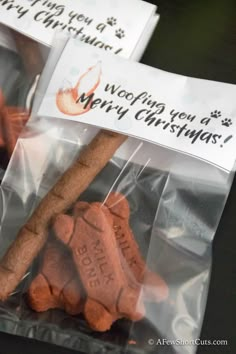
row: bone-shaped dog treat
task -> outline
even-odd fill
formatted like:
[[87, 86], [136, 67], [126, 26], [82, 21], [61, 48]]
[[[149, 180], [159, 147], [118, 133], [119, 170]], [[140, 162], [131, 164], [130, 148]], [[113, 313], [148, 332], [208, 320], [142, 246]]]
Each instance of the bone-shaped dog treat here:
[[[96, 207], [102, 210], [107, 220], [112, 227], [113, 229], [113, 217], [108, 208], [101, 203], [99, 202], [94, 202], [90, 204], [87, 202], [83, 202], [81, 201], [75, 205], [73, 211], [73, 215], [76, 216], [82, 216], [85, 211], [91, 206]], [[123, 270], [130, 286], [136, 291], [140, 291], [140, 285], [137, 281], [132, 271], [129, 267], [126, 260], [125, 259], [119, 249], [120, 260]], [[61, 224], [65, 224], [66, 223], [62, 220], [68, 217], [66, 215], [59, 217], [59, 222], [58, 227], [60, 227], [60, 222]], [[139, 321], [139, 314], [138, 317], [134, 319]], [[69, 227], [69, 223], [68, 222], [68, 228], [72, 228], [70, 227], [72, 226]], [[66, 244], [69, 241], [65, 241]]]
[[72, 259], [68, 255], [68, 254], [57, 241], [50, 241], [46, 246], [43, 254], [40, 272], [31, 284], [28, 293], [28, 301], [31, 308], [39, 313], [50, 309], [57, 308], [65, 310], [68, 314], [75, 315], [81, 312], [85, 295]]
[[136, 280], [140, 283], [145, 285], [143, 289], [146, 299], [157, 301], [161, 301], [165, 300], [168, 296], [168, 289], [167, 285], [163, 279], [157, 274], [149, 270], [146, 265], [143, 259], [129, 224], [130, 208], [127, 200], [122, 194], [118, 193], [111, 193], [107, 199], [106, 198], [105, 204], [109, 210], [112, 215], [113, 221], [113, 225], [115, 232], [116, 240], [118, 245], [121, 250], [123, 255], [132, 271], [135, 276]]
[[[123, 317], [134, 320], [142, 319], [144, 308], [143, 304], [139, 302], [140, 290], [129, 283], [124, 273], [121, 263], [119, 251], [117, 247], [113, 229], [111, 223], [101, 208], [96, 205], [89, 205], [86, 203], [78, 203], [75, 208], [75, 218], [68, 222], [68, 216], [64, 215], [59, 215], [54, 222], [54, 231], [58, 238], [68, 245], [72, 251], [73, 257], [75, 263], [87, 294], [87, 299], [84, 308], [84, 315], [90, 326], [97, 331], [104, 331], [108, 330], [116, 319]], [[68, 230], [72, 230], [72, 225], [74, 225], [71, 235]]]
[[[114, 228], [117, 244], [126, 260], [122, 262], [122, 265], [126, 275], [129, 279], [129, 283], [137, 287], [137, 282], [143, 285], [144, 300], [159, 302], [165, 300], [168, 296], [168, 287], [164, 280], [157, 274], [148, 269], [141, 255], [139, 248], [129, 224], [130, 208], [127, 200], [121, 193], [111, 193], [105, 202], [105, 206], [98, 202], [90, 204], [102, 209], [108, 220]], [[74, 208], [74, 215], [79, 214], [89, 208], [89, 203], [81, 202], [77, 204], [79, 205], [77, 214], [77, 207]]]

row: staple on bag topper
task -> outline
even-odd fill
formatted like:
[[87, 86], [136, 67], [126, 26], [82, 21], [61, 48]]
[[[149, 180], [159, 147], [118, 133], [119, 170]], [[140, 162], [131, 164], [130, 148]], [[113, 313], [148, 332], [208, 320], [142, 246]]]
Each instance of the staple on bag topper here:
[[[80, 43], [74, 39], [70, 39], [63, 51], [52, 76], [38, 112], [40, 116], [54, 117], [72, 120], [93, 125], [145, 140], [200, 159], [215, 165], [227, 171], [232, 170], [235, 162], [236, 132], [236, 125], [234, 118], [236, 111], [234, 100], [236, 89], [234, 85], [187, 77], [166, 72], [137, 63], [133, 63]], [[76, 60], [80, 55], [80, 61]]]

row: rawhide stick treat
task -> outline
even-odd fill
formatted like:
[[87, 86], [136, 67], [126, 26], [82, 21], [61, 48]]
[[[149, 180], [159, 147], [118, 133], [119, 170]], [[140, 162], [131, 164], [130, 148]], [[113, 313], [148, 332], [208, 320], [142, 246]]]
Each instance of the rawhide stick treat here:
[[84, 150], [80, 153], [79, 157], [63, 175], [59, 179], [55, 185], [42, 200], [26, 223], [20, 230], [15, 240], [5, 254], [0, 263], [0, 300], [6, 300], [18, 285], [29, 267], [44, 245], [47, 239], [48, 229], [54, 217], [71, 207], [72, 205], [85, 190], [98, 174], [105, 166], [116, 151], [126, 139], [126, 136], [108, 131], [101, 130]]
[[43, 252], [40, 270], [39, 273], [32, 282], [27, 292], [28, 302], [30, 306], [34, 311], [41, 312], [56, 308], [65, 310], [69, 315], [77, 315], [82, 311], [85, 294], [81, 282], [79, 281], [78, 274], [72, 259], [64, 249], [65, 248], [56, 241], [49, 241], [47, 244]]
[[[140, 288], [134, 286], [130, 283], [123, 270], [121, 263], [119, 251], [116, 244], [113, 228], [110, 221], [101, 208], [96, 205], [86, 205], [82, 202], [81, 207], [81, 212], [78, 217], [72, 218], [67, 224], [65, 215], [58, 215], [54, 224], [54, 231], [58, 238], [65, 242], [72, 251], [74, 261], [87, 294], [87, 297], [84, 308], [84, 315], [91, 328], [98, 331], [105, 331], [109, 329], [114, 321], [121, 317], [125, 317], [132, 320], [138, 320], [142, 318], [145, 311], [143, 303], [139, 301], [140, 299]], [[80, 207], [79, 202], [76, 207], [76, 215]], [[68, 230], [72, 230], [71, 236]]]
[[105, 204], [111, 213], [113, 221], [113, 226], [115, 233], [117, 244], [121, 250], [123, 255], [126, 260], [136, 279], [139, 283], [144, 284], [145, 299], [153, 301], [164, 301], [168, 296], [168, 287], [164, 280], [157, 274], [148, 269], [142, 256], [132, 231], [129, 225], [130, 209], [127, 199], [121, 193], [111, 193], [105, 202]]
[[23, 62], [24, 67], [29, 76], [32, 77], [42, 72], [44, 66], [44, 62], [41, 53], [39, 49], [39, 44], [35, 41], [13, 30], [11, 32], [14, 39], [18, 51], [21, 55]]

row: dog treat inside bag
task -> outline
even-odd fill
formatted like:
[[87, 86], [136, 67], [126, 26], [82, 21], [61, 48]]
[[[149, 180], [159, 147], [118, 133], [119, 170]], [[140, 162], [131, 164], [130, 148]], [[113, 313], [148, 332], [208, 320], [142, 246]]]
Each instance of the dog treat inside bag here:
[[[19, 136], [29, 117], [36, 87], [53, 41], [53, 36], [56, 31], [62, 31], [69, 33], [83, 42], [121, 56], [138, 60], [141, 56], [160, 17], [155, 14], [156, 6], [137, 0], [131, 0], [128, 5], [122, 0], [114, 9], [114, 4], [109, 0], [95, 1], [90, 3], [86, 0], [67, 0], [66, 3], [58, 1], [24, 0], [14, 0], [13, 2], [5, 1], [0, 2], [0, 60], [2, 64], [0, 83], [0, 180], [2, 179]], [[129, 12], [133, 13], [134, 18], [130, 19]]]
[[[234, 121], [236, 87], [232, 85], [185, 77], [169, 73], [123, 59], [59, 34], [55, 39], [54, 47], [41, 77], [34, 104], [32, 116], [18, 142], [2, 185], [5, 207], [1, 230], [0, 295], [0, 316], [4, 322], [6, 331], [51, 342], [86, 353], [165, 353], [167, 340], [169, 352], [177, 353], [179, 344], [183, 353], [196, 353], [196, 340], [200, 335], [210, 277], [212, 241], [231, 185], [235, 160], [236, 128]], [[36, 148], [39, 154], [35, 162]]]
[[[0, 176], [1, 180], [7, 166], [16, 144], [18, 138], [24, 126], [28, 120], [30, 115], [32, 92], [35, 88], [38, 80], [38, 75], [42, 70], [44, 63], [41, 51], [43, 47], [36, 42], [9, 28], [0, 24], [0, 58], [2, 71], [0, 81], [0, 148], [1, 158], [0, 167], [3, 171]], [[2, 14], [1, 12], [0, 19]]]
[[1, 180], [16, 143], [18, 137], [22, 129], [29, 117], [29, 112], [24, 106], [23, 92], [26, 90], [27, 85], [24, 71], [24, 67], [13, 36], [13, 31], [11, 31], [6, 27], [0, 24], [0, 60], [1, 64], [0, 87], [0, 172], [0, 180]]

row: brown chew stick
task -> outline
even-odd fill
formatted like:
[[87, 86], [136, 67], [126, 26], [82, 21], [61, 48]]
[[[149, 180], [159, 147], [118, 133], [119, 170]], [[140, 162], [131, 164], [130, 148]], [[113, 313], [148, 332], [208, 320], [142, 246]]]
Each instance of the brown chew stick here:
[[[84, 309], [84, 315], [90, 326], [97, 331], [104, 331], [108, 330], [116, 319], [123, 317], [134, 320], [142, 318], [144, 311], [143, 303], [139, 303], [140, 292], [140, 288], [131, 286], [128, 281], [122, 268], [119, 252], [117, 248], [113, 229], [111, 224], [101, 207], [93, 204], [89, 206], [82, 202], [81, 207], [81, 215], [71, 219], [70, 223], [66, 222], [65, 215], [58, 215], [54, 224], [54, 229], [55, 233], [63, 242], [67, 243], [72, 251], [74, 261], [87, 294], [87, 298]], [[77, 216], [80, 208], [80, 202], [76, 207], [76, 212]], [[71, 226], [74, 221], [74, 227], [70, 236], [68, 230], [72, 230]]]
[[42, 72], [44, 66], [44, 62], [40, 51], [38, 42], [35, 41], [13, 30], [11, 32], [15, 41], [16, 45], [18, 51], [21, 55], [25, 69], [29, 76], [32, 77]]
[[130, 212], [129, 205], [127, 200], [122, 194], [118, 193], [111, 193], [107, 200], [106, 199], [105, 204], [109, 210], [113, 218], [113, 225], [115, 233], [117, 243], [122, 252], [122, 253], [134, 275], [136, 279], [139, 283], [144, 284], [144, 295], [147, 300], [156, 301], [161, 301], [165, 300], [168, 296], [168, 289], [167, 285], [163, 279], [157, 274], [150, 271], [147, 267], [143, 258], [142, 257], [134, 236], [132, 231], [129, 225], [129, 220]]
[[42, 200], [29, 219], [19, 232], [16, 238], [0, 262], [0, 300], [6, 300], [10, 294], [14, 291], [34, 259], [38, 254], [44, 245], [48, 234], [48, 228], [52, 219], [70, 207], [86, 189], [98, 174], [105, 166], [114, 154], [116, 150], [120, 147], [127, 137], [123, 135], [107, 131], [101, 130], [90, 143], [81, 153], [79, 157], [65, 173], [61, 176], [56, 184]]
[[75, 315], [81, 313], [84, 296], [84, 292], [74, 265], [72, 259], [68, 255], [58, 241], [50, 241], [45, 248], [43, 255], [40, 271], [36, 278], [32, 282], [27, 294], [30, 307], [37, 312], [41, 312], [56, 308], [65, 310], [68, 314]]

